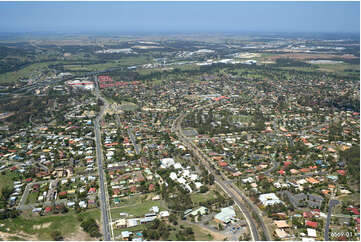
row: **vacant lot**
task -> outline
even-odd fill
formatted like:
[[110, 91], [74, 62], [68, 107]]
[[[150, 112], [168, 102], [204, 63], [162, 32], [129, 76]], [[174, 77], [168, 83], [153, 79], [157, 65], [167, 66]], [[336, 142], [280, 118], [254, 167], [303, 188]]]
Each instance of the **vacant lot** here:
[[213, 191], [209, 191], [205, 193], [195, 193], [191, 194], [191, 196], [192, 202], [196, 204], [200, 202], [205, 202], [214, 198], [216, 198], [216, 196], [214, 192]]
[[6, 171], [6, 172], [0, 175], [0, 192], [2, 188], [8, 186], [12, 188], [13, 188], [14, 184], [14, 179], [16, 179], [17, 175], [16, 173], [8, 171]]
[[166, 207], [164, 206], [162, 201], [158, 200], [159, 201], [146, 200], [139, 203], [133, 205], [129, 205], [129, 204], [122, 207], [111, 209], [111, 213], [112, 219], [113, 221], [119, 218], [120, 218], [119, 212], [120, 213], [129, 213], [127, 214], [132, 215], [135, 217], [140, 217], [147, 213], [150, 213], [149, 209], [153, 207], [153, 206], [157, 206], [161, 209], [159, 211], [166, 210]]
[[[72, 210], [67, 213], [63, 214], [47, 216], [40, 216], [34, 215], [30, 212], [25, 213], [22, 215], [14, 219], [8, 219], [0, 221], [4, 225], [0, 230], [11, 236], [13, 233], [14, 240], [19, 236], [23, 237], [27, 239], [38, 240], [53, 240], [50, 234], [53, 231], [57, 231], [61, 232], [65, 239], [70, 238], [77, 232], [79, 232], [80, 226], [80, 218], [86, 219], [87, 218], [93, 218], [100, 224], [100, 210], [90, 210], [77, 214]], [[86, 237], [76, 239], [89, 240], [92, 239], [86, 234], [83, 235]], [[8, 239], [12, 239], [9, 236]]]

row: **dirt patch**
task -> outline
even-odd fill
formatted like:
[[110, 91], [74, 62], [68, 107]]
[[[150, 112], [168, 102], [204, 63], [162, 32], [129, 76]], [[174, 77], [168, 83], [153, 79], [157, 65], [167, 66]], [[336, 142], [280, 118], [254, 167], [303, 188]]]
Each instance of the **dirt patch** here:
[[205, 232], [210, 234], [213, 238], [213, 240], [219, 241], [223, 241], [226, 237], [225, 235], [215, 232], [207, 228], [200, 226], [199, 227], [200, 229]]
[[11, 237], [15, 236], [20, 237], [27, 240], [31, 241], [35, 241], [39, 239], [37, 237], [36, 235], [32, 235], [26, 234], [22, 232], [21, 232], [14, 234], [4, 232], [0, 232], [0, 238], [5, 241], [8, 241]]
[[45, 223], [37, 225], [33, 225], [33, 229], [41, 229], [48, 228], [51, 224], [51, 222], [47, 222], [49, 223]]
[[68, 235], [64, 237], [64, 241], [94, 241], [98, 240], [98, 239], [90, 237], [90, 235], [83, 230], [82, 229], [81, 227], [78, 227], [77, 231]]

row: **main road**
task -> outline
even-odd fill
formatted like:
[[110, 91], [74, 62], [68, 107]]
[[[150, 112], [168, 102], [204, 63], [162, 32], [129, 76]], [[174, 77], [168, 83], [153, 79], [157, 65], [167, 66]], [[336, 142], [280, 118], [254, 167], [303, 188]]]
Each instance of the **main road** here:
[[187, 137], [185, 137], [182, 131], [181, 126], [182, 121], [186, 114], [182, 113], [174, 122], [172, 128], [172, 132], [175, 132], [187, 148], [193, 152], [207, 169], [215, 178], [215, 181], [222, 189], [228, 196], [232, 198], [243, 214], [250, 229], [252, 240], [256, 241], [264, 238], [260, 238], [258, 233], [256, 224], [250, 213], [249, 208], [243, 203], [245, 202], [249, 205], [251, 209], [258, 218], [262, 230], [266, 240], [272, 240], [268, 230], [263, 221], [262, 216], [260, 213], [248, 199], [248, 198], [241, 193], [239, 189], [234, 186], [222, 176], [217, 175], [214, 170], [210, 166], [210, 160], [193, 142], [189, 141]]
[[103, 156], [102, 147], [102, 143], [99, 122], [104, 115], [104, 111], [108, 105], [107, 101], [100, 96], [99, 91], [98, 85], [96, 83], [96, 96], [101, 99], [105, 104], [102, 106], [98, 116], [95, 118], [94, 125], [95, 134], [96, 148], [96, 157], [98, 165], [99, 180], [100, 196], [100, 203], [102, 219], [104, 241], [111, 241], [111, 236], [109, 228], [109, 214], [108, 213], [109, 209], [107, 200], [106, 189], [106, 181], [104, 178]]

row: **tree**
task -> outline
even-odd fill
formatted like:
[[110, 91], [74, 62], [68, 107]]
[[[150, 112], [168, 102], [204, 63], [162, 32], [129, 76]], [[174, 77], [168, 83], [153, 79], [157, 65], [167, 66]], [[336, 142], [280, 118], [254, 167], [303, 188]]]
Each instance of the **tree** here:
[[210, 173], [208, 177], [209, 185], [213, 185], [214, 183], [214, 176], [211, 174]]
[[208, 191], [208, 187], [206, 186], [201, 186], [200, 189], [201, 194], [202, 193], [206, 193]]
[[185, 233], [189, 235], [194, 234], [193, 229], [191, 227], [187, 227], [185, 230]]
[[82, 226], [83, 230], [90, 234], [91, 237], [100, 237], [101, 235], [99, 231], [99, 227], [96, 222], [93, 218], [90, 218], [85, 221], [81, 223], [81, 228]]
[[63, 240], [63, 237], [60, 231], [54, 230], [56, 231], [53, 231], [50, 233], [51, 237], [54, 241], [59, 241]]

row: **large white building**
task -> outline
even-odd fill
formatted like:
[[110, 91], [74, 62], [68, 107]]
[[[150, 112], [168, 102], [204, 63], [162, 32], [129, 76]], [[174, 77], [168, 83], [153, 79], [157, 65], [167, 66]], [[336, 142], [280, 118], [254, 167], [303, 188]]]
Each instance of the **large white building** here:
[[236, 218], [236, 214], [235, 211], [232, 206], [228, 206], [230, 207], [222, 208], [221, 207], [221, 212], [215, 215], [214, 219], [218, 222], [222, 222], [226, 224], [230, 222], [235, 218]]

